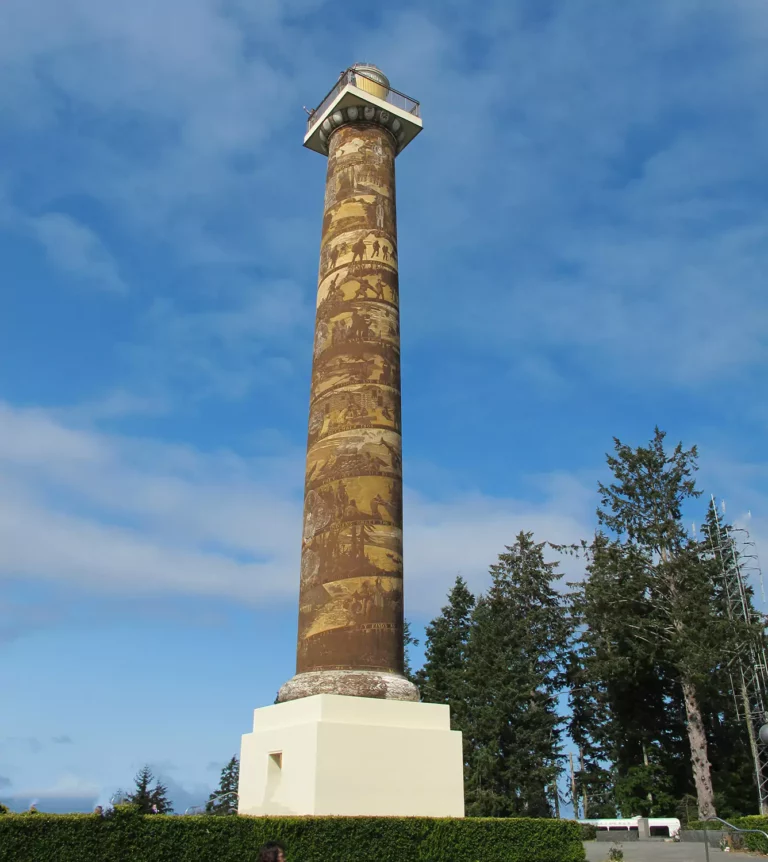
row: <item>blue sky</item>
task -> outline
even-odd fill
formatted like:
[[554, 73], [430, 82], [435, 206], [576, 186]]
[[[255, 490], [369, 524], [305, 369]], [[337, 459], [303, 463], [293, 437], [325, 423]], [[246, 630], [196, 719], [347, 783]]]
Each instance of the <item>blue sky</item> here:
[[149, 762], [168, 783], [178, 810], [205, 797], [249, 726], [252, 708], [267, 704], [293, 671], [301, 496], [325, 160], [301, 147], [306, 106], [317, 105], [343, 68], [359, 59], [378, 63], [397, 88], [422, 101], [425, 131], [398, 160], [402, 326], [407, 613], [418, 629], [435, 614], [457, 572], [481, 590], [494, 557], [523, 528], [552, 541], [573, 542], [594, 528], [595, 488], [614, 434], [633, 444], [647, 441], [657, 423], [673, 437], [701, 447], [701, 489], [728, 499], [728, 516], [748, 525], [765, 560], [768, 531], [765, 382], [768, 248], [768, 13], [762, 0], [515, 0], [390, 3], [382, 8], [308, 0], [137, 0], [129, 4], [6, 0], [0, 11], [0, 252], [4, 261], [0, 318], [0, 797], [51, 808], [93, 807]]

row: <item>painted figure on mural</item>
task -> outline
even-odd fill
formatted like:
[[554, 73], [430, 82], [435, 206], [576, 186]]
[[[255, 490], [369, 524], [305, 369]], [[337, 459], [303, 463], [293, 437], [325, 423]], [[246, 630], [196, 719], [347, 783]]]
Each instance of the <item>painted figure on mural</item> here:
[[[376, 276], [376, 281], [372, 283], [369, 279], [365, 278], [361, 279], [357, 290], [354, 296], [357, 299], [366, 299], [370, 298], [385, 301], [384, 288], [387, 286], [380, 276]], [[369, 297], [369, 290], [372, 295], [372, 297]]]
[[332, 321], [332, 338], [335, 344], [344, 341], [349, 332], [349, 328], [348, 321], [343, 318]]
[[382, 497], [378, 493], [371, 501], [371, 509], [374, 516], [383, 521], [389, 520], [389, 513], [387, 501], [385, 501]]
[[395, 381], [395, 373], [393, 365], [388, 362], [384, 362], [381, 369], [378, 383], [383, 386], [391, 386]]
[[371, 335], [371, 319], [354, 308], [350, 319], [349, 338], [366, 339]]
[[389, 453], [393, 471], [397, 473], [401, 473], [402, 463], [402, 457], [400, 448], [389, 444], [386, 439], [382, 438], [382, 443]]
[[354, 263], [358, 258], [361, 262], [365, 257], [366, 247], [364, 238], [360, 238], [356, 243], [352, 245], [351, 249], [353, 253], [352, 262]]
[[326, 293], [326, 302], [332, 303], [344, 301], [344, 297], [343, 288], [338, 283], [341, 277], [341, 274], [336, 274], [330, 284]]

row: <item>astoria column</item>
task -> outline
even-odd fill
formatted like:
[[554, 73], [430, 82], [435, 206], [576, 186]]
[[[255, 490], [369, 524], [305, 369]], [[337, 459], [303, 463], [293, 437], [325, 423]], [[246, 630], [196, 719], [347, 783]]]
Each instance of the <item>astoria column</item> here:
[[418, 700], [418, 690], [404, 677], [402, 517], [402, 463], [398, 262], [395, 195], [395, 157], [421, 129], [418, 103], [391, 89], [387, 77], [373, 65], [357, 64], [344, 72], [332, 91], [310, 117], [305, 145], [328, 156], [320, 259], [309, 422], [301, 564], [297, 672], [279, 691], [280, 702], [325, 693], [400, 700]]

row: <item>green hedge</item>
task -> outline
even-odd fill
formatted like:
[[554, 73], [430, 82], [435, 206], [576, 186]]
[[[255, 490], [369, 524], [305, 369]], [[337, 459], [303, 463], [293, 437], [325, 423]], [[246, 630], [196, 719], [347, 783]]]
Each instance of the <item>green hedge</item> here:
[[[731, 819], [730, 821], [734, 826], [745, 829], [757, 829], [768, 832], [768, 817], [757, 815]], [[755, 851], [768, 855], [768, 840], [761, 835], [748, 833], [740, 836], [744, 849]], [[697, 821], [689, 823], [688, 829], [700, 829], [729, 831], [725, 825], [717, 821]]]
[[282, 841], [287, 850], [288, 862], [431, 862], [579, 862], [585, 858], [578, 823], [560, 820], [469, 818], [465, 819], [288, 817], [273, 818], [141, 815], [120, 810], [113, 816], [102, 818], [95, 815], [0, 815], [0, 861], [5, 862], [248, 862], [255, 859], [259, 847], [268, 840]]

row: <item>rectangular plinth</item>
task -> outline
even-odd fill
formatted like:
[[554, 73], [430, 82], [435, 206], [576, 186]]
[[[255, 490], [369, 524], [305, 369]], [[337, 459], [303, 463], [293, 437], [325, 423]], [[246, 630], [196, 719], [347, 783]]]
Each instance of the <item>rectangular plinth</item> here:
[[464, 817], [462, 734], [451, 730], [448, 706], [329, 695], [319, 695], [255, 710], [253, 731], [242, 737], [238, 813], [250, 815], [336, 815]]

